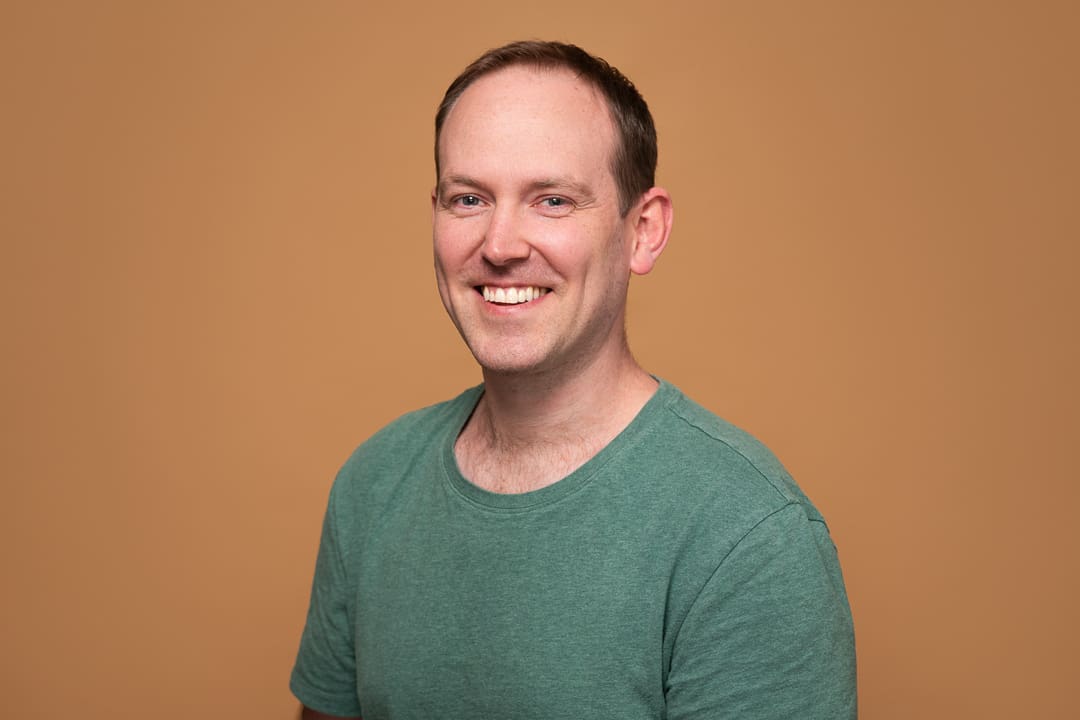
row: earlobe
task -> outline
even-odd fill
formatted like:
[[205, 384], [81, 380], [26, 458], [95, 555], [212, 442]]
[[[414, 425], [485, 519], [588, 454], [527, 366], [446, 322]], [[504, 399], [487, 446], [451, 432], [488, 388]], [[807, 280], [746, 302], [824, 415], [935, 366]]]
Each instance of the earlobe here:
[[661, 187], [653, 187], [643, 195], [634, 228], [635, 242], [630, 261], [630, 269], [634, 274], [643, 275], [651, 271], [657, 259], [667, 244], [673, 221], [673, 209], [670, 194]]

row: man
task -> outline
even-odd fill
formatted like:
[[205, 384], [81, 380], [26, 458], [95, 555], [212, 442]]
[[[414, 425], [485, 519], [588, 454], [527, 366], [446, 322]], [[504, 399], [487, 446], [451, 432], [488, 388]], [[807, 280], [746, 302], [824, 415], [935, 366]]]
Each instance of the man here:
[[404, 416], [364, 443], [343, 467], [330, 494], [307, 623], [291, 683], [309, 718], [840, 718], [855, 716], [855, 669], [851, 618], [834, 548], [822, 518], [767, 449], [641, 369], [630, 353], [623, 325], [629, 276], [649, 272], [667, 242], [672, 222], [671, 197], [654, 183], [657, 142], [646, 102], [618, 71], [574, 46], [527, 41], [487, 52], [452, 83], [436, 116], [436, 185], [432, 196], [435, 266], [440, 298], [482, 370], [484, 383], [448, 402]]

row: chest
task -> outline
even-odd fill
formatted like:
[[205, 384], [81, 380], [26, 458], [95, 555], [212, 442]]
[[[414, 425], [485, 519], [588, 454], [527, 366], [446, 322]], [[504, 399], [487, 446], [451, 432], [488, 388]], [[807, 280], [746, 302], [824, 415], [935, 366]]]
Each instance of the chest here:
[[403, 514], [387, 521], [354, 558], [357, 592], [353, 609], [359, 693], [366, 715], [399, 714], [403, 716], [522, 717], [521, 708], [535, 708], [535, 717], [659, 717], [663, 704], [663, 648], [669, 574], [663, 558], [649, 552], [644, 528], [596, 515], [592, 519], [556, 512], [486, 516], [457, 512], [451, 502], [443, 509]]

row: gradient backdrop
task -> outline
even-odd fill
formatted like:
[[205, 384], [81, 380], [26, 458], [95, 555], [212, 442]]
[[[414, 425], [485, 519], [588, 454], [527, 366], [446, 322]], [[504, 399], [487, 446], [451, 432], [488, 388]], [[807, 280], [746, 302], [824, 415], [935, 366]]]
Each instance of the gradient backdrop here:
[[1080, 260], [1079, 13], [1072, 2], [560, 2], [44, 2], [0, 7], [0, 316], [2, 320], [0, 715], [13, 718], [295, 718], [286, 682], [304, 617], [325, 497], [335, 471], [357, 443], [398, 414], [451, 396], [480, 377], [438, 302], [430, 259], [431, 118], [443, 89], [462, 66], [489, 46], [531, 36], [573, 41], [612, 61], [635, 80], [655, 111], [661, 137], [660, 180], [676, 198], [676, 232], [655, 273], [632, 284], [631, 341], [642, 364], [769, 443], [824, 512], [841, 554], [856, 621], [863, 718], [1061, 718], [1075, 710], [1077, 607], [1078, 264]]

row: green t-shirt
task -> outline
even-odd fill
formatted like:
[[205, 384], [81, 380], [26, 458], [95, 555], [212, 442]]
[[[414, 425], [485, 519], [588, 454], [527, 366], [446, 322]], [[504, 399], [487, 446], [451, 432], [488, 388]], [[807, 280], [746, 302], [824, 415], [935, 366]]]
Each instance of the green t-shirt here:
[[771, 453], [753, 438], [714, 416], [663, 381], [653, 398], [615, 440], [571, 475], [538, 491], [512, 495], [491, 493], [469, 483], [456, 466], [452, 445], [483, 391], [476, 387], [450, 401], [402, 417], [364, 443], [343, 466], [330, 493], [306, 626], [290, 686], [304, 705], [331, 715], [413, 719], [581, 718], [850, 718], [856, 715], [855, 662], [852, 622], [837, 556], [823, 519]]

